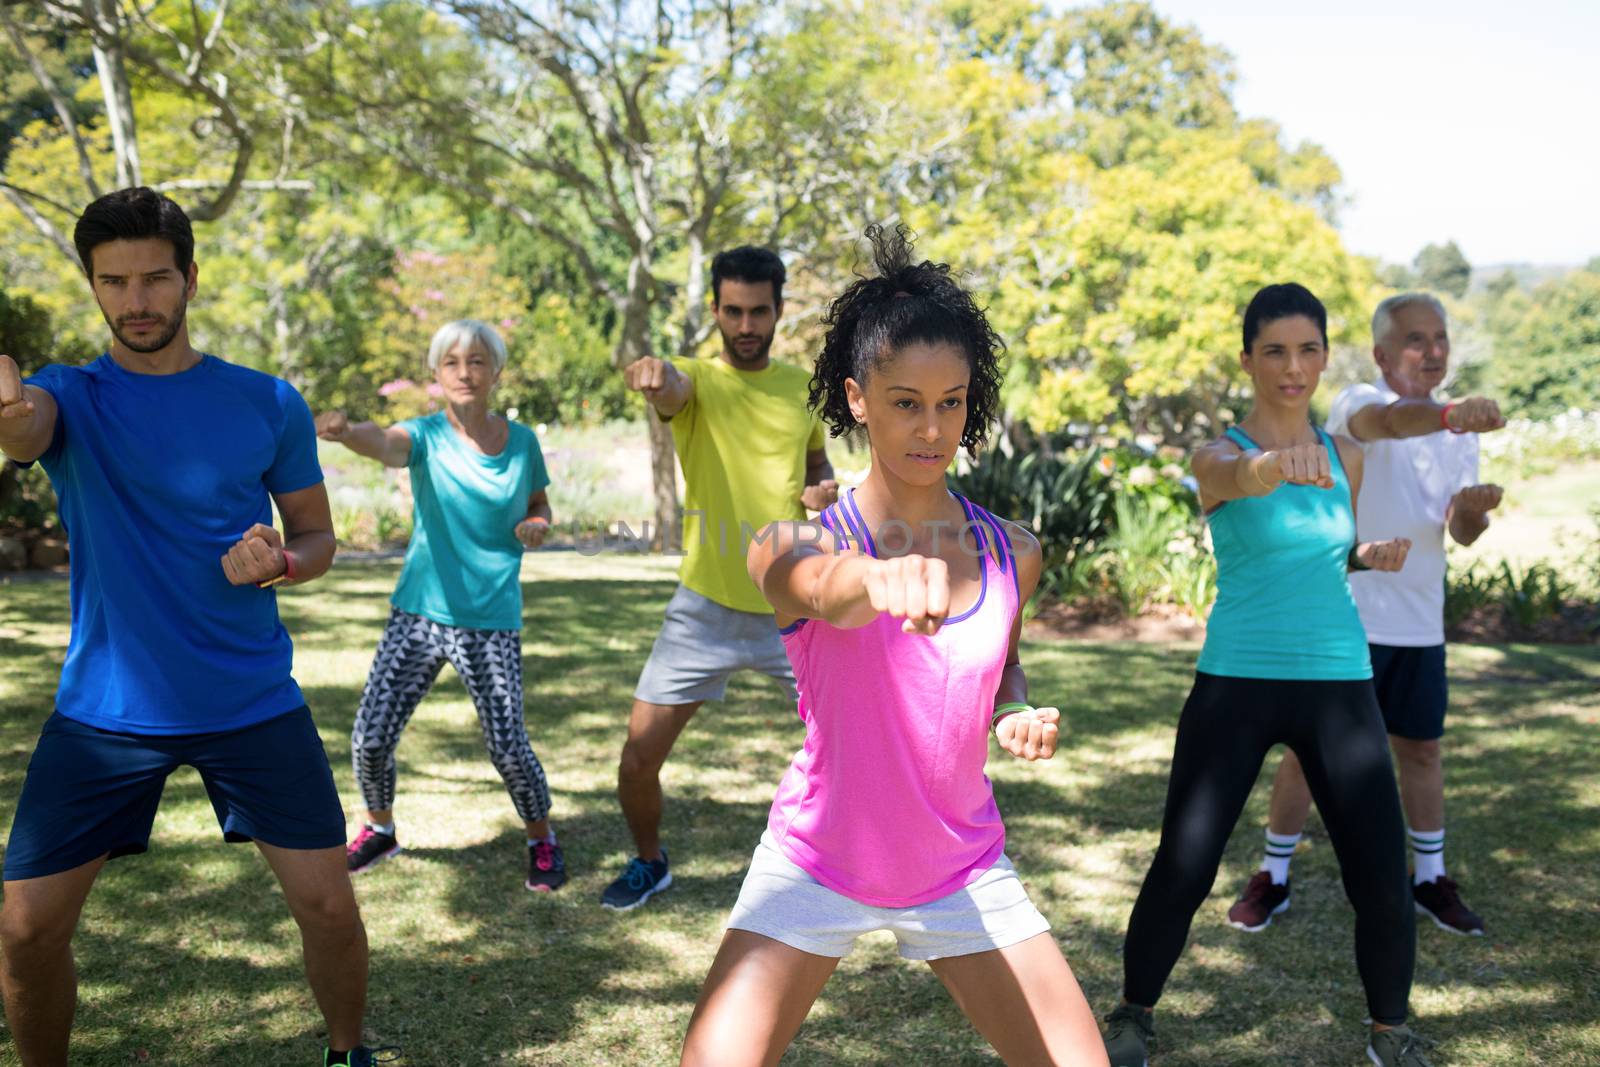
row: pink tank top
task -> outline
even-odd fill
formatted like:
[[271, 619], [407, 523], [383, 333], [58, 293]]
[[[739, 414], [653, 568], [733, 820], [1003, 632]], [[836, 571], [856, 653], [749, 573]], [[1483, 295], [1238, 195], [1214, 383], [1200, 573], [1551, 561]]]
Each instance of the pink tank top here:
[[[801, 620], [781, 633], [798, 684], [798, 714], [806, 726], [805, 743], [783, 778], [770, 811], [768, 828], [786, 855], [821, 884], [867, 905], [905, 908], [945, 896], [974, 881], [998, 859], [1004, 847], [1004, 830], [984, 768], [993, 709], [1020, 600], [1016, 568], [1007, 537], [992, 515], [958, 496], [969, 521], [963, 541], [969, 551], [982, 547], [980, 596], [970, 609], [950, 618], [933, 637], [903, 633], [900, 620], [883, 614], [863, 628], [840, 629], [820, 620]], [[820, 520], [843, 544], [876, 557], [876, 547], [851, 493], [823, 513]]]

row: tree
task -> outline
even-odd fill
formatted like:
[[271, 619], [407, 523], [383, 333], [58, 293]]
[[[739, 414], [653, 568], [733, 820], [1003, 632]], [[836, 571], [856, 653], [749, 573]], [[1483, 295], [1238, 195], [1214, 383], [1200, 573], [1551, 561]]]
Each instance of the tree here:
[[[146, 158], [157, 158], [142, 145], [134, 101], [136, 83], [154, 83], [189, 103], [197, 112], [190, 128], [198, 140], [208, 140], [213, 129], [222, 132], [226, 145], [204, 147], [201, 159], [227, 160], [220, 174], [177, 176], [156, 186], [163, 191], [181, 190], [202, 195], [185, 209], [194, 221], [207, 221], [224, 216], [244, 187], [285, 188], [286, 178], [247, 182], [258, 134], [218, 66], [228, 47], [228, 2], [219, 3], [203, 13], [199, 5], [170, 3], [126, 4], [119, 0], [42, 0], [26, 15], [0, 3], [0, 31], [24, 61], [75, 156], [78, 200], [93, 200], [111, 189], [145, 184]], [[0, 195], [73, 264], [78, 258], [62, 227], [77, 214], [77, 205], [62, 199], [64, 187], [13, 174], [8, 153], [6, 176], [0, 180]], [[71, 86], [61, 82], [63, 50], [87, 40], [101, 92], [99, 114], [87, 117]], [[109, 133], [112, 167], [106, 168], [98, 139]]]
[[1580, 270], [1541, 285], [1530, 294], [1513, 292], [1491, 309], [1489, 323], [1495, 350], [1486, 374], [1488, 388], [1515, 413], [1534, 418], [1554, 416], [1570, 408], [1591, 410], [1600, 391], [1600, 272]]
[[1428, 244], [1418, 253], [1413, 263], [1419, 284], [1423, 288], [1448, 294], [1458, 299], [1465, 296], [1470, 282], [1472, 267], [1453, 240], [1443, 245]]
[[[804, 165], [786, 171], [785, 141], [814, 146], [825, 129], [809, 92], [789, 97], [782, 109], [758, 99], [761, 73], [776, 61], [771, 38], [784, 32], [784, 18], [748, 0], [664, 0], [652, 5], [598, 5], [562, 0], [534, 7], [514, 2], [435, 0], [428, 10], [409, 4], [328, 6], [309, 18], [307, 36], [323, 40], [301, 95], [331, 106], [340, 132], [357, 157], [402, 170], [453, 193], [473, 211], [494, 211], [575, 263], [588, 291], [607, 305], [615, 325], [612, 363], [620, 368], [647, 354], [694, 354], [714, 328], [706, 313], [706, 260], [722, 239], [781, 230], [825, 185], [859, 187], [862, 178], [807, 151]], [[676, 544], [678, 520], [670, 431], [654, 418], [650, 425], [655, 506], [662, 542]], [[772, 123], [757, 130], [743, 117], [759, 111]]]

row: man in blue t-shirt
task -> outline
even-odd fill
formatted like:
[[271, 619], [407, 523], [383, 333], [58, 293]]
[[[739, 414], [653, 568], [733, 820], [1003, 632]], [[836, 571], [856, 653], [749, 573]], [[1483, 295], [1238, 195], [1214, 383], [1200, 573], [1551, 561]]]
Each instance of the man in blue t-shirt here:
[[[191, 348], [184, 316], [197, 279], [190, 222], [176, 203], [144, 187], [114, 192], [90, 204], [76, 224], [74, 244], [113, 339], [108, 351], [86, 367], [48, 366], [23, 383], [14, 360], [0, 354], [0, 453], [24, 466], [39, 460], [53, 482], [71, 551], [71, 637], [56, 699], [29, 766], [5, 851], [0, 986], [17, 1051], [24, 1066], [65, 1064], [77, 991], [70, 945], [81, 907], [106, 860], [145, 851], [165, 779], [181, 764], [198, 769], [227, 841], [253, 840], [277, 876], [301, 932], [307, 973], [330, 1034], [324, 1064], [370, 1064], [361, 1038], [367, 975], [367, 940], [344, 863], [344, 818], [323, 746], [291, 672], [292, 644], [278, 617], [274, 585], [315, 579], [328, 569], [336, 547], [309, 408], [289, 384]], [[282, 537], [271, 523], [274, 502], [285, 523]]]

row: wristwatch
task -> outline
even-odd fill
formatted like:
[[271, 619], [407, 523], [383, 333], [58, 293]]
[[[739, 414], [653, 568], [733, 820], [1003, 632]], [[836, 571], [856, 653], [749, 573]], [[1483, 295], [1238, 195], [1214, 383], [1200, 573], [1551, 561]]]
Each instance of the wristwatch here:
[[284, 571], [276, 577], [256, 582], [257, 588], [264, 589], [295, 579], [292, 555], [286, 551], [283, 551]]

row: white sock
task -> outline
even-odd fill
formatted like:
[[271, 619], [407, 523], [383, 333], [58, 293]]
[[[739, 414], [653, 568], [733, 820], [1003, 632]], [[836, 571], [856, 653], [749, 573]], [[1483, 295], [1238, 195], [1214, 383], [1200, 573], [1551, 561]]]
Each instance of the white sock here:
[[1269, 829], [1265, 833], [1265, 856], [1261, 869], [1269, 873], [1272, 883], [1276, 885], [1287, 884], [1290, 864], [1293, 854], [1302, 834], [1298, 833], [1290, 835], [1276, 834]]
[[527, 838], [527, 846], [531, 848], [535, 845], [541, 843], [546, 843], [552, 845], [556, 845], [556, 837], [555, 832], [551, 829], [545, 838], [541, 839], [532, 838], [532, 837]]
[[1414, 884], [1422, 884], [1435, 881], [1446, 874], [1443, 857], [1445, 829], [1417, 831], [1407, 827], [1407, 839], [1413, 853], [1414, 869]]
[[393, 837], [395, 834], [395, 824], [391, 822], [387, 824], [378, 824], [369, 821], [366, 824], [369, 829], [382, 834]]

